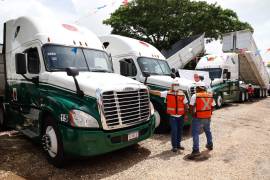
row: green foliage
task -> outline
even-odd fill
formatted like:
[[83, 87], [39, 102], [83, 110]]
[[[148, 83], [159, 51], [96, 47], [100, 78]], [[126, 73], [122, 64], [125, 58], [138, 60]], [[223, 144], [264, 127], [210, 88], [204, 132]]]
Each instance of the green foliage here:
[[214, 39], [219, 39], [223, 33], [246, 29], [254, 30], [248, 22], [241, 22], [235, 12], [229, 9], [224, 9], [215, 3], [213, 4], [209, 4], [204, 1], [178, 0], [134, 0], [129, 2], [127, 6], [122, 6], [113, 13], [112, 12], [111, 17], [103, 22], [104, 24], [109, 25], [113, 28], [112, 33], [143, 40], [153, 45], [159, 49], [166, 49], [178, 40], [202, 33], [205, 33], [205, 37], [210, 41]]

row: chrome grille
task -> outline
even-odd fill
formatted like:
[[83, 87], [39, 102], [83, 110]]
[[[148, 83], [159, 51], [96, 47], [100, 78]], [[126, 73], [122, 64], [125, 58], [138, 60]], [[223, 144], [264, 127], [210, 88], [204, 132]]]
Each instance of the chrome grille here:
[[115, 129], [129, 126], [137, 124], [148, 120], [150, 115], [149, 98], [148, 91], [145, 89], [139, 89], [141, 90], [124, 91], [120, 92], [112, 91], [108, 91], [103, 93], [102, 96], [103, 111], [106, 123], [107, 128], [110, 129]]

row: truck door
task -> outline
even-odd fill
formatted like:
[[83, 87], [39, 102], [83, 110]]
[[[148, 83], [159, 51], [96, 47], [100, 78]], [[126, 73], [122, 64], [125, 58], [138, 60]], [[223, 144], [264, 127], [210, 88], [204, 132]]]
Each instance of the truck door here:
[[[24, 75], [28, 78], [33, 80], [29, 81], [21, 88], [21, 93], [20, 91], [21, 95], [22, 93], [20, 105], [21, 103], [21, 109], [24, 121], [23, 126], [22, 132], [28, 136], [32, 138], [38, 136], [39, 132], [39, 122], [38, 122], [40, 110], [41, 99], [40, 97], [39, 84], [38, 82], [41, 64], [40, 63], [40, 57], [39, 52], [37, 47], [33, 46], [27, 49], [23, 52], [26, 54], [27, 64], [27, 74]], [[36, 82], [32, 81], [36, 80]]]
[[120, 74], [124, 76], [129, 77], [135, 80], [136, 80], [137, 71], [136, 66], [133, 60], [134, 59], [128, 58], [130, 59], [123, 59], [119, 61], [120, 65]]

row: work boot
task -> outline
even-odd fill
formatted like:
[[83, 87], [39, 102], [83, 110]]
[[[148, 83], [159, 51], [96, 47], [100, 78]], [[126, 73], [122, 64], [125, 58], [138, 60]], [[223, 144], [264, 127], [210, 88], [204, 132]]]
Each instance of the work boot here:
[[209, 145], [208, 144], [205, 146], [209, 151], [213, 150], [213, 144]]
[[177, 152], [177, 148], [172, 148], [172, 150], [171, 151], [175, 153]]
[[186, 149], [182, 146], [178, 146], [180, 147], [177, 147], [177, 149], [184, 150]]
[[190, 158], [192, 158], [196, 157], [200, 155], [200, 151], [198, 150], [193, 150], [191, 154], [190, 153]]

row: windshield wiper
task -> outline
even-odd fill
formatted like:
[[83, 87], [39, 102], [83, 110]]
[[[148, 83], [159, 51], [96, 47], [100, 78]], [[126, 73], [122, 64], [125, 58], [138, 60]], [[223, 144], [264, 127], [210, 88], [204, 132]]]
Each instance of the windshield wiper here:
[[90, 69], [91, 72], [110, 72], [108, 73], [112, 72], [104, 69], [103, 69]]

